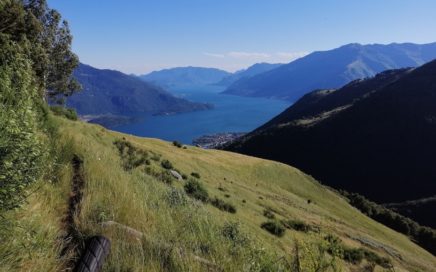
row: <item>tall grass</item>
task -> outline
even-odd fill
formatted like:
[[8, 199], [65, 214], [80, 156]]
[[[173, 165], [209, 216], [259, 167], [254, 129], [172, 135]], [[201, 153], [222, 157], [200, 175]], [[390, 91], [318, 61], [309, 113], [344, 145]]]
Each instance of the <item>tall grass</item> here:
[[[63, 146], [67, 149], [61, 157], [67, 158], [72, 153], [80, 155], [83, 159], [84, 176], [86, 181], [80, 213], [74, 219], [82, 239], [101, 233], [112, 240], [111, 253], [104, 267], [104, 271], [295, 271], [296, 241], [299, 241], [299, 254], [306, 251], [310, 253], [299, 257], [299, 263], [311, 263], [313, 258], [325, 264], [332, 260], [332, 255], [318, 253], [326, 233], [334, 233], [350, 248], [360, 248], [364, 246], [352, 238], [365, 237], [377, 244], [392, 248], [400, 254], [403, 260], [392, 259], [396, 268], [409, 270], [416, 266], [423, 271], [430, 271], [436, 264], [435, 258], [412, 243], [405, 237], [388, 229], [366, 217], [350, 206], [338, 195], [323, 187], [296, 169], [280, 164], [225, 152], [204, 150], [191, 147], [186, 149], [174, 147], [172, 143], [155, 140], [137, 138], [108, 131], [102, 127], [55, 118], [59, 124], [59, 147]], [[62, 216], [66, 209], [70, 186], [71, 170], [67, 160], [60, 159], [57, 182], [44, 183], [29, 199], [29, 203], [22, 210], [11, 213], [10, 219], [20, 225], [21, 229], [5, 231], [10, 236], [0, 244], [0, 267], [12, 271], [57, 271], [68, 258], [58, 259], [61, 246], [58, 238], [63, 236]], [[232, 214], [191, 197], [185, 192], [184, 187], [189, 181], [162, 182], [155, 173], [166, 170], [160, 164], [166, 159], [181, 173], [201, 172], [200, 183], [209, 194], [220, 198], [225, 194], [230, 194], [232, 203], [238, 212]], [[261, 225], [266, 219], [264, 215], [265, 208], [273, 210], [277, 222], [294, 218], [317, 228], [317, 232], [304, 232], [289, 228], [280, 239], [262, 229]], [[123, 156], [113, 142], [123, 138], [138, 149], [148, 153], [149, 162], [136, 167], [124, 167], [129, 156]], [[336, 258], [335, 266], [345, 269], [358, 269], [358, 265]], [[370, 249], [381, 256], [387, 256], [383, 248]], [[33, 243], [25, 234], [23, 228], [36, 237]], [[105, 225], [101, 223], [115, 221], [119, 225]], [[335, 271], [331, 265], [326, 271]], [[307, 198], [313, 201], [309, 206]]]

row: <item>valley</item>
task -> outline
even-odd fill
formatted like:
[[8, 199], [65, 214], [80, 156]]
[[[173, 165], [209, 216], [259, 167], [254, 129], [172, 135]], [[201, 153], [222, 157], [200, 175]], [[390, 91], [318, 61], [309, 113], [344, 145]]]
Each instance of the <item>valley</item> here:
[[273, 99], [241, 97], [223, 94], [219, 93], [225, 88], [218, 86], [193, 86], [186, 88], [174, 88], [169, 91], [176, 96], [199, 103], [204, 103], [213, 104], [213, 108], [205, 111], [198, 111], [165, 116], [153, 116], [148, 114], [136, 115], [139, 121], [117, 126], [110, 126], [111, 129], [121, 132], [146, 137], [158, 138], [170, 141], [177, 140], [187, 144], [192, 144], [193, 140], [204, 135], [210, 134], [230, 132], [248, 132], [268, 121], [287, 107], [289, 106], [289, 102]]
[[219, 1], [108, 1], [0, 0], [0, 272], [240, 272], [436, 272], [436, 45], [434, 33], [436, 2], [395, 1], [395, 5], [377, 1]]

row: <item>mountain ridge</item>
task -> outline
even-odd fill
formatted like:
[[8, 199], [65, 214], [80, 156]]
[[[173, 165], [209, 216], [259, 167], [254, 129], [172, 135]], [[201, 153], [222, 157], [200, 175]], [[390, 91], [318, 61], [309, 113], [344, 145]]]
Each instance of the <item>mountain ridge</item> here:
[[423, 44], [403, 43], [392, 43], [387, 45], [377, 44], [362, 45], [357, 43], [351, 43], [331, 50], [323, 51], [316, 51], [306, 56], [267, 72], [256, 75], [248, 79], [242, 79], [235, 82], [226, 89], [223, 93], [230, 94], [248, 96], [278, 98], [291, 101], [295, 101], [305, 94], [315, 89], [321, 89], [338, 88], [351, 80], [373, 76], [384, 70], [419, 66], [436, 58], [436, 43]]
[[[432, 137], [436, 137], [436, 80], [436, 60], [417, 68], [388, 71], [366, 80], [352, 82], [340, 89], [317, 98], [318, 90], [308, 94], [278, 116], [232, 145], [227, 149], [247, 154], [280, 161], [295, 166], [312, 175], [326, 184], [362, 194], [381, 203], [406, 201], [434, 195], [436, 184], [432, 181], [436, 178], [436, 174], [432, 166], [435, 162], [431, 154], [436, 151], [436, 147]], [[373, 88], [378, 85], [382, 86], [378, 89]]]
[[83, 91], [74, 94], [66, 99], [66, 105], [77, 110], [80, 115], [106, 115], [110, 114], [121, 115], [126, 115], [139, 113], [162, 114], [169, 114], [200, 110], [210, 109], [212, 105], [191, 102], [174, 96], [162, 88], [143, 81], [137, 78], [115, 70], [105, 69], [98, 69], [85, 64], [80, 64], [78, 68], [74, 71], [74, 75], [83, 86]]
[[268, 63], [264, 62], [260, 63], [256, 63], [250, 66], [245, 69], [240, 70], [224, 78], [220, 81], [214, 84], [216, 85], [225, 86], [229, 86], [233, 83], [244, 78], [249, 78], [254, 76], [258, 74], [266, 72], [276, 68], [282, 65], [284, 65], [280, 63]]
[[220, 81], [225, 77], [231, 75], [229, 72], [215, 68], [198, 67], [192, 66], [185, 67], [178, 67], [165, 69], [138, 76], [143, 80], [166, 88], [197, 86], [200, 85], [206, 85], [213, 84]]

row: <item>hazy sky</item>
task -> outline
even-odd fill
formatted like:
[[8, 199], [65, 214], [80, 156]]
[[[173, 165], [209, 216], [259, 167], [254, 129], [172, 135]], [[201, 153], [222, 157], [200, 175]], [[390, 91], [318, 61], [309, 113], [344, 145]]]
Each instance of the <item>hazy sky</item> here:
[[50, 6], [60, 11], [64, 18], [68, 20], [74, 37], [73, 48], [83, 62], [99, 68], [108, 68], [120, 70], [124, 72], [140, 74], [159, 69], [178, 66], [196, 66], [215, 67], [230, 71], [234, 71], [258, 62], [289, 62], [297, 57], [313, 51], [331, 49], [347, 43], [357, 42], [366, 44], [400, 42], [428, 43], [436, 41], [436, 0], [261, 0], [101, 0], [48, 0]]

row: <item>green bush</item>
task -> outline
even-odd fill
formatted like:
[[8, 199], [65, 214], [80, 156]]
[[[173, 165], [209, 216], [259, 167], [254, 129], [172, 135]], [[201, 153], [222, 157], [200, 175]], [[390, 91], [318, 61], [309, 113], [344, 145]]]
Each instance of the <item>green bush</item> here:
[[164, 171], [160, 173], [157, 177], [159, 180], [169, 185], [173, 183], [174, 179], [174, 176], [173, 178], [172, 174], [167, 171]]
[[185, 192], [192, 197], [203, 202], [207, 202], [209, 197], [208, 194], [207, 190], [202, 186], [200, 182], [196, 180], [190, 179], [184, 186]]
[[269, 221], [261, 224], [261, 228], [265, 230], [278, 237], [280, 237], [284, 236], [285, 232], [285, 229], [279, 222], [275, 221]]
[[58, 116], [62, 116], [70, 120], [76, 121], [78, 118], [77, 112], [73, 109], [69, 108], [66, 108], [62, 106], [57, 105], [55, 106], [51, 106], [50, 109], [54, 114]]
[[166, 199], [168, 203], [171, 207], [179, 206], [183, 206], [187, 204], [188, 203], [187, 198], [185, 193], [179, 189], [173, 188], [171, 188], [167, 194], [166, 197]]
[[364, 251], [360, 248], [353, 248], [343, 247], [343, 259], [348, 262], [355, 264], [360, 264], [363, 259], [364, 259], [365, 255]]
[[248, 242], [248, 238], [241, 232], [239, 223], [233, 222], [226, 222], [223, 227], [221, 232], [224, 237], [233, 242], [234, 245], [246, 245]]
[[169, 171], [164, 170], [164, 171], [153, 168], [155, 167], [150, 166], [146, 166], [144, 169], [144, 172], [148, 175], [155, 177], [158, 180], [170, 185], [172, 184], [175, 178], [173, 176]]
[[20, 206], [25, 197], [25, 190], [29, 184], [35, 181], [41, 176], [43, 164], [42, 163], [44, 153], [43, 144], [38, 135], [38, 119], [36, 105], [40, 99], [38, 95], [38, 89], [33, 85], [34, 80], [30, 62], [23, 53], [25, 50], [15, 43], [10, 41], [6, 36], [0, 33], [0, 153], [0, 212], [12, 209]]
[[168, 170], [173, 169], [173, 167], [172, 163], [168, 160], [163, 160], [161, 163], [161, 165], [163, 168]]
[[212, 205], [221, 210], [224, 211], [231, 213], [236, 213], [236, 209], [233, 205], [222, 200], [216, 197], [212, 199], [211, 198], [210, 202]]
[[364, 248], [350, 248], [344, 245], [341, 240], [337, 237], [333, 235], [329, 234], [324, 238], [328, 245], [327, 248], [327, 252], [331, 255], [336, 256], [340, 256], [344, 260], [351, 263], [356, 264], [360, 264], [363, 259], [365, 259], [370, 263], [376, 264], [388, 269], [393, 267], [389, 259], [380, 256], [375, 253]]
[[183, 146], [183, 144], [181, 142], [177, 141], [173, 141], [173, 145], [179, 148], [182, 148]]
[[140, 166], [145, 165], [150, 165], [150, 161], [148, 159], [148, 152], [141, 149], [137, 148], [134, 146], [129, 142], [123, 139], [124, 140], [118, 140], [114, 141], [114, 144], [117, 148], [121, 157], [123, 166], [126, 171], [132, 170]]
[[196, 172], [192, 172], [191, 175], [192, 176], [198, 179], [200, 179], [200, 174]]
[[377, 264], [378, 265], [384, 268], [388, 269], [392, 268], [392, 264], [390, 260], [384, 257], [382, 257], [371, 251], [364, 249], [363, 248], [363, 253], [365, 258], [368, 262]]
[[312, 227], [309, 225], [301, 221], [297, 220], [283, 220], [280, 222], [284, 225], [283, 226], [289, 229], [293, 229], [297, 231], [308, 232], [312, 230]]

